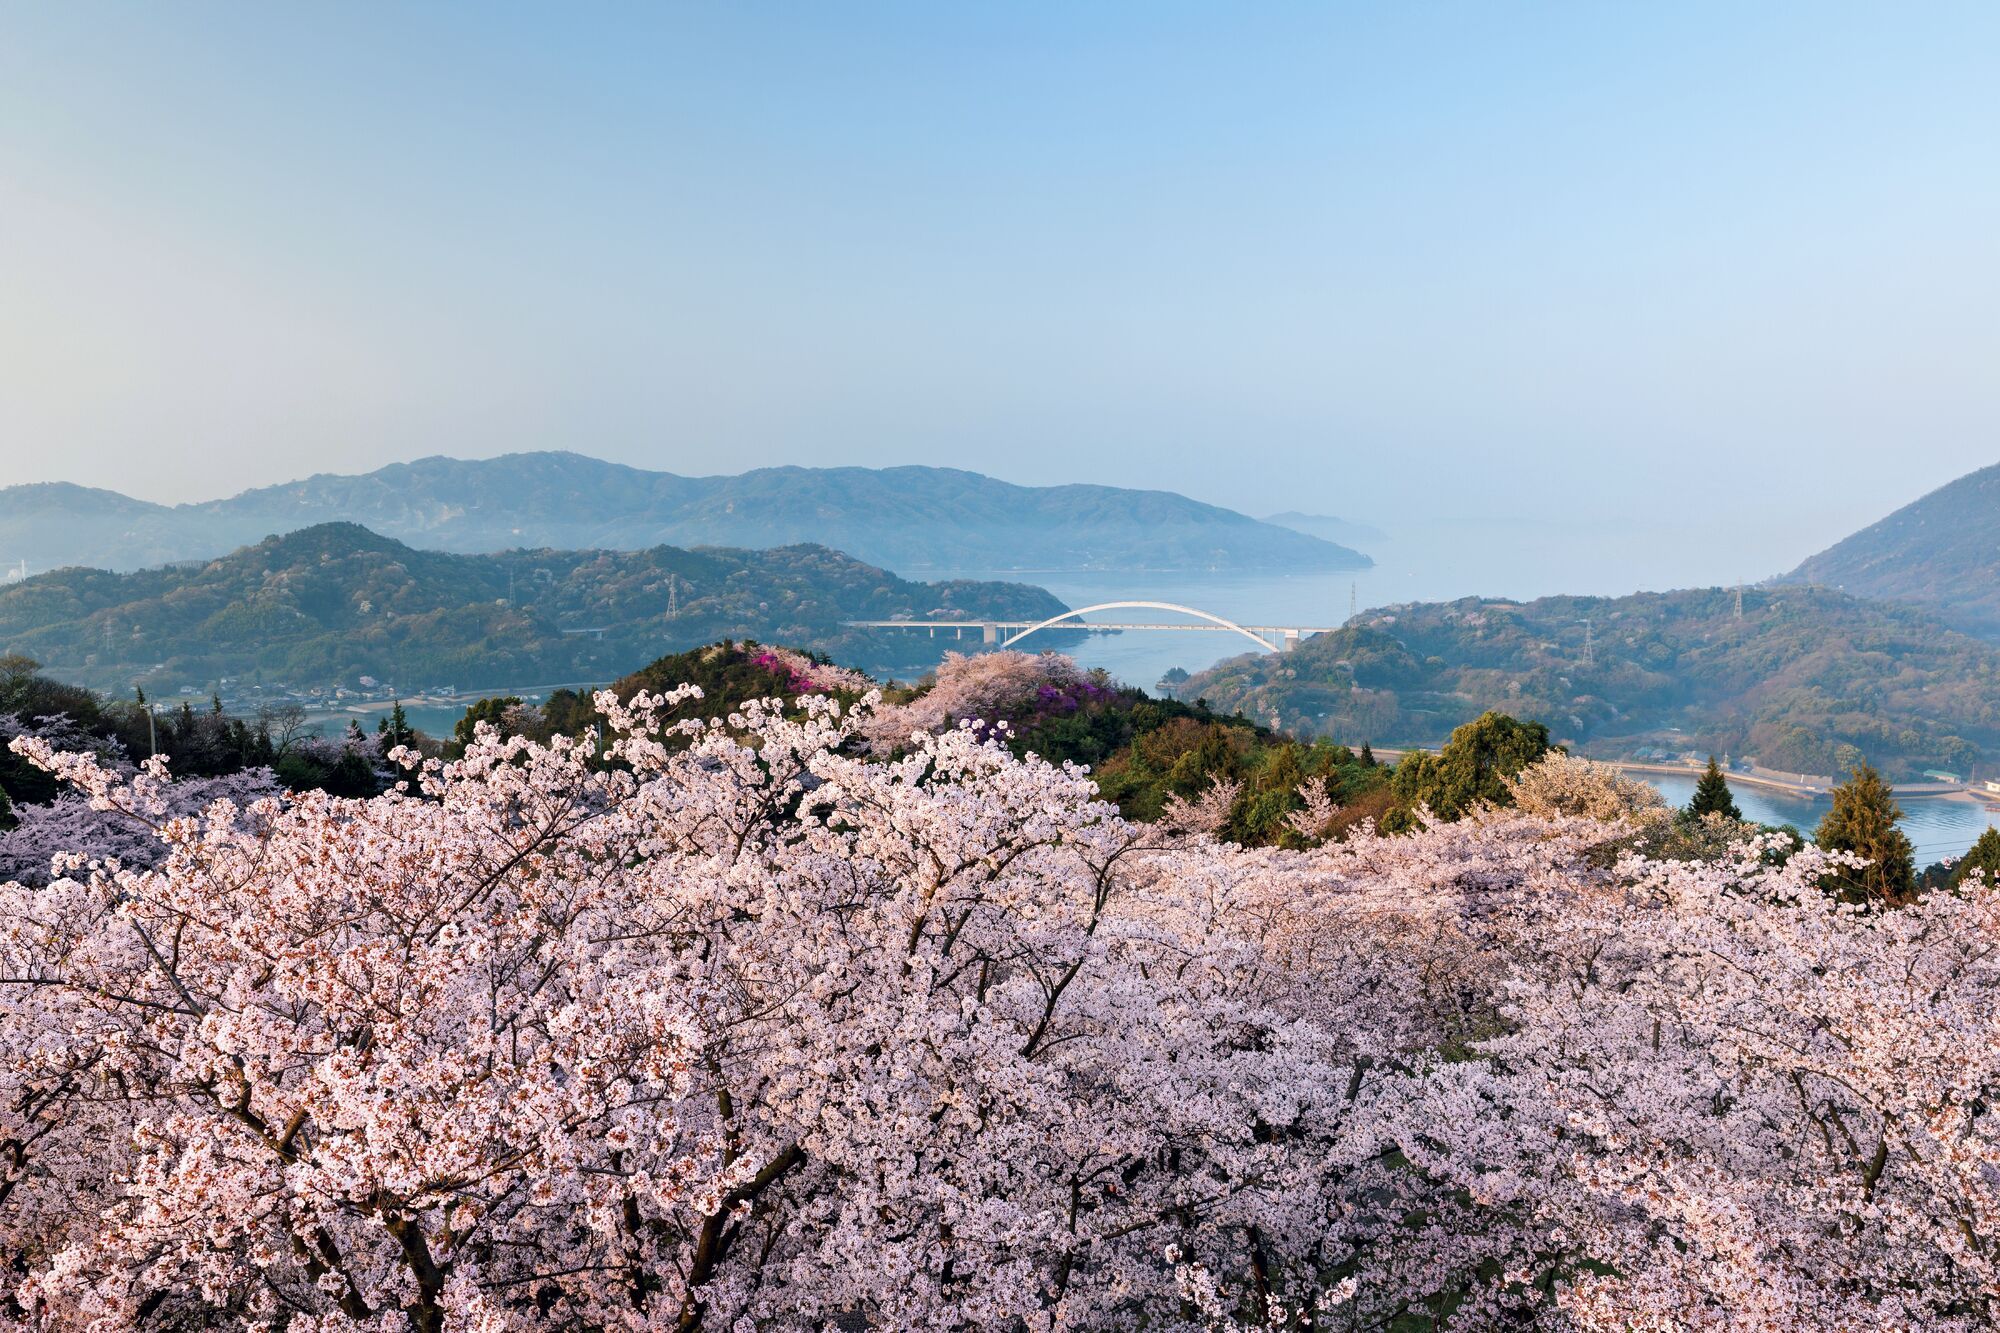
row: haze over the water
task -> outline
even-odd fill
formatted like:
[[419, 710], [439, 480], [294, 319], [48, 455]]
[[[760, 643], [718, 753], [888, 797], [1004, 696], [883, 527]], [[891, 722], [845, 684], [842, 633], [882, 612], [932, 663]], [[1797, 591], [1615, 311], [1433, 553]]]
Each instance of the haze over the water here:
[[487, 8], [11, 6], [0, 47], [0, 482], [65, 479], [170, 501], [421, 456], [558, 448], [687, 473], [776, 464], [949, 463], [1032, 484], [1078, 480], [1168, 488], [1258, 514], [1295, 509], [1360, 518], [1505, 587], [1511, 559], [1582, 592], [1763, 577], [1952, 477], [2000, 458], [2000, 79], [2000, 9], [1965, 6], [896, 6]]

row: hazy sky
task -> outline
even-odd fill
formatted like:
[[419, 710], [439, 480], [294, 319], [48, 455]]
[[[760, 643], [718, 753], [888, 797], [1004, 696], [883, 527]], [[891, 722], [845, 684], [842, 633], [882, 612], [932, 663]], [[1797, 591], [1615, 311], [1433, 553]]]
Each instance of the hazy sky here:
[[1764, 575], [2000, 452], [2000, 6], [1983, 4], [783, 5], [100, 5], [0, 2], [0, 483], [63, 478], [170, 501], [417, 456], [558, 447], [689, 473], [771, 464], [950, 462], [1026, 483], [1084, 480], [1173, 488], [1249, 511], [1318, 509], [1449, 542], [1500, 512], [1545, 553], [1656, 585]]

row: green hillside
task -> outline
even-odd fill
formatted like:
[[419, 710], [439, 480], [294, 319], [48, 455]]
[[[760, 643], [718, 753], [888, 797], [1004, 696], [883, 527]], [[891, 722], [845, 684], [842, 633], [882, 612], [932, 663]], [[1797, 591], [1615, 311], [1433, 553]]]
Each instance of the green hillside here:
[[1826, 584], [1860, 596], [1906, 602], [1929, 608], [1949, 625], [1986, 638], [2000, 639], [2000, 543], [1993, 534], [2000, 525], [2000, 463], [1966, 475], [1904, 507], [1804, 562], [1778, 582]]
[[1294, 731], [1358, 743], [1433, 742], [1490, 708], [1547, 724], [1556, 738], [1608, 757], [1653, 748], [1750, 756], [1772, 768], [1830, 775], [1863, 757], [1902, 777], [1936, 765], [1957, 770], [2000, 751], [2000, 649], [1947, 628], [1925, 614], [1819, 588], [1748, 589], [1737, 619], [1734, 590], [1710, 589], [1611, 598], [1555, 597], [1524, 603], [1478, 599], [1384, 607], [1335, 632], [1308, 640], [1289, 656], [1237, 657], [1187, 679], [1176, 693]]
[[736, 636], [800, 643], [874, 670], [907, 670], [930, 664], [950, 641], [901, 631], [867, 632], [843, 628], [842, 620], [907, 617], [1040, 618], [1060, 612], [1063, 604], [1041, 589], [1015, 583], [913, 582], [819, 545], [753, 550], [654, 548], [635, 552], [536, 550], [474, 555], [421, 551], [353, 524], [324, 524], [266, 540], [216, 560], [127, 573], [71, 568], [0, 588], [0, 650], [25, 654], [62, 677], [101, 688], [126, 688], [135, 680], [202, 687], [224, 675], [276, 682], [351, 682], [364, 673], [406, 688], [611, 677], [664, 651]]

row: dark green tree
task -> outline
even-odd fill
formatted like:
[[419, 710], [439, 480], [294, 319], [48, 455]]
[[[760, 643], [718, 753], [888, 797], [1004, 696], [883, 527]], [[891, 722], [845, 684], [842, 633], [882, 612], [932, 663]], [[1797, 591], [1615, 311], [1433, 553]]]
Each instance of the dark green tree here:
[[1697, 817], [1709, 814], [1720, 814], [1732, 820], [1740, 820], [1744, 817], [1734, 801], [1724, 775], [1715, 757], [1710, 755], [1706, 769], [1698, 783], [1687, 813]]
[[321, 775], [316, 785], [331, 795], [340, 797], [363, 798], [373, 797], [383, 789], [375, 771], [364, 755], [357, 748], [344, 749], [336, 763]]
[[1833, 808], [1820, 820], [1814, 842], [1823, 850], [1848, 852], [1867, 859], [1868, 865], [1826, 877], [1822, 884], [1848, 901], [1896, 906], [1912, 901], [1917, 887], [1911, 842], [1896, 826], [1902, 813], [1885, 781], [1873, 767], [1864, 763], [1853, 769], [1849, 779], [1833, 790]]
[[1372, 751], [1372, 747], [1368, 742], [1364, 741], [1359, 757], [1362, 766], [1372, 768], [1377, 764]]
[[1547, 727], [1538, 722], [1523, 722], [1500, 712], [1489, 712], [1455, 730], [1439, 755], [1413, 751], [1405, 755], [1391, 778], [1392, 789], [1401, 806], [1394, 819], [1385, 819], [1383, 826], [1393, 832], [1410, 828], [1417, 806], [1426, 806], [1440, 819], [1455, 821], [1483, 801], [1503, 806], [1512, 802], [1505, 782], [1551, 749]]
[[378, 735], [382, 737], [384, 750], [400, 746], [413, 746], [416, 741], [416, 732], [409, 725], [403, 708], [399, 699], [393, 702], [391, 713], [378, 722]]
[[1982, 870], [1985, 884], [1989, 887], [2000, 886], [2000, 828], [1988, 827], [1953, 868], [1950, 881], [1951, 886], [1955, 888], [1963, 884], [1975, 869]]
[[470, 705], [454, 727], [454, 741], [458, 752], [473, 741], [478, 722], [489, 722], [504, 733], [508, 730], [508, 714], [522, 707], [524, 701], [517, 696], [484, 697]]
[[596, 710], [590, 692], [564, 688], [553, 691], [544, 702], [541, 709], [546, 729], [550, 735], [579, 736], [592, 725], [602, 726], [603, 720]]

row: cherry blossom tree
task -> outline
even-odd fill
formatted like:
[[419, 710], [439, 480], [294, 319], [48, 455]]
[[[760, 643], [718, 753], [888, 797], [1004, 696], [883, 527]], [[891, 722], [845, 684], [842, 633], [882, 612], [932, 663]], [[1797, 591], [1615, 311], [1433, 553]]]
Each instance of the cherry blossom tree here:
[[915, 732], [938, 733], [966, 723], [981, 729], [1004, 722], [1024, 723], [1046, 713], [1073, 711], [1086, 701], [1110, 696], [1110, 687], [1063, 654], [1006, 650], [969, 656], [947, 652], [930, 687], [907, 704], [877, 708], [866, 719], [861, 730], [871, 749], [886, 754], [906, 746]]
[[[139, 819], [124, 811], [99, 808], [84, 794], [68, 789], [47, 804], [16, 806], [17, 826], [0, 834], [0, 882], [15, 880], [36, 886], [49, 882], [53, 860], [67, 853], [81, 853], [93, 859], [114, 860], [130, 868], [152, 867], [166, 858], [167, 847], [161, 839], [158, 819]], [[160, 786], [160, 819], [196, 816], [220, 799], [242, 808], [281, 790], [270, 769], [256, 768], [212, 778], [183, 778]]]
[[0, 1313], [31, 1328], [817, 1328], [847, 1318], [883, 1328], [1989, 1328], [2000, 1295], [1998, 901], [1980, 883], [1891, 912], [1841, 905], [1815, 887], [1838, 855], [1807, 849], [1780, 865], [1754, 840], [1710, 861], [1649, 860], [1632, 852], [1631, 827], [1552, 800], [1381, 836], [1366, 827], [1307, 851], [1219, 844], [1201, 798], [1152, 827], [1121, 820], [1081, 770], [1011, 755], [997, 727], [910, 728], [886, 762], [849, 743], [871, 716], [820, 693], [677, 722], [681, 695], [597, 698], [616, 738], [537, 742], [483, 728], [453, 762], [397, 751], [403, 785], [366, 801], [312, 792], [178, 808], [163, 763], [128, 778], [27, 736], [14, 749], [72, 784], [92, 808], [154, 829], [156, 864], [56, 859], [49, 884], [0, 889]]
[[1327, 1159], [1290, 1148], [1294, 1137], [1332, 1138], [1323, 1107], [1352, 1099], [1309, 1038], [1258, 1000], [1259, 954], [1223, 929], [1234, 884], [1226, 859], [1205, 895], [1151, 862], [1150, 834], [1095, 800], [1088, 779], [953, 731], [886, 765], [838, 755], [848, 724], [824, 698], [788, 722], [774, 703], [668, 738], [607, 693], [627, 771], [593, 772], [587, 744], [480, 738], [461, 761], [423, 763], [407, 789], [362, 802], [309, 793], [164, 819], [158, 766], [129, 784], [85, 758], [26, 747], [102, 807], [158, 822], [168, 856], [155, 870], [97, 865], [40, 889], [8, 888], [1, 1025], [13, 1167], [0, 1239], [27, 1277], [14, 1299], [41, 1326], [406, 1319], [417, 1329], [553, 1318], [594, 1327], [816, 1322], [853, 1310], [890, 1327], [1171, 1320], [1182, 1305], [1167, 1246], [1229, 1271], [1255, 1268], [1260, 1245], [1325, 1244], [1311, 1188]]
[[762, 647], [753, 660], [755, 664], [772, 673], [779, 688], [790, 694], [835, 693], [865, 694], [874, 688], [874, 683], [863, 673], [813, 659], [795, 650], [779, 647]]
[[1557, 1292], [1562, 1309], [1582, 1327], [1732, 1327], [1990, 1327], [1999, 1293], [2000, 1179], [1992, 1097], [2000, 1088], [2000, 977], [1992, 958], [2000, 932], [2000, 900], [1987, 892], [1939, 896], [1898, 912], [1868, 912], [1834, 901], [1817, 886], [1829, 867], [1816, 851], [1770, 867], [1751, 845], [1733, 865], [1629, 863], [1611, 891], [1579, 898], [1517, 951], [1502, 1010], [1510, 1031], [1484, 1044], [1478, 1094], [1516, 1130], [1501, 1152], [1446, 1153], [1435, 1168], [1501, 1192], [1584, 1260]]
[[1640, 780], [1628, 777], [1614, 766], [1552, 750], [1516, 774], [1503, 780], [1514, 807], [1526, 814], [1548, 817], [1570, 815], [1610, 822], [1655, 823], [1670, 816], [1671, 811], [1657, 789]]

